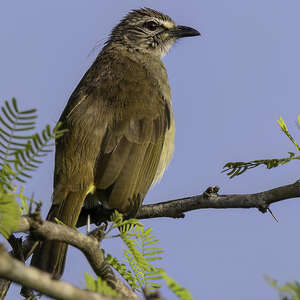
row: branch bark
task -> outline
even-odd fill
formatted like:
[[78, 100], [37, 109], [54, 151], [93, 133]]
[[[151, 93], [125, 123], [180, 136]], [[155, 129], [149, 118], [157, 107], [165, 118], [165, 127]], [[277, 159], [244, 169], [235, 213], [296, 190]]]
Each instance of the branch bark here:
[[[219, 195], [218, 193], [219, 187], [208, 188], [203, 194], [174, 200], [147, 205], [143, 205], [138, 211], [136, 217], [138, 219], [144, 219], [165, 217], [174, 218], [183, 218], [185, 213], [189, 211], [201, 209], [216, 209], [239, 208], [256, 208], [265, 213], [271, 204], [280, 201], [300, 197], [300, 180], [294, 183], [258, 193], [250, 194], [237, 194]], [[90, 215], [92, 222], [97, 224], [103, 220], [101, 216], [101, 210], [104, 209], [100, 206], [91, 210], [83, 209], [77, 224], [77, 228], [86, 225], [87, 216]]]
[[300, 181], [295, 182], [295, 183], [283, 186], [257, 193], [251, 194], [238, 194], [218, 195], [215, 190], [215, 188], [208, 188], [204, 194], [180, 199], [164, 202], [142, 206], [138, 212], [136, 217], [139, 219], [155, 218], [162, 217], [169, 217], [174, 218], [183, 217], [185, 212], [200, 209], [211, 209], [209, 208], [217, 209], [240, 208], [256, 208], [265, 213], [271, 204], [288, 199], [300, 197]]
[[66, 282], [54, 280], [51, 279], [50, 275], [35, 268], [26, 266], [25, 264], [18, 260], [13, 258], [5, 251], [4, 246], [1, 245], [0, 252], [0, 276], [7, 279], [28, 287], [38, 291], [45, 295], [58, 299], [71, 300], [80, 300], [84, 299], [91, 300], [112, 300], [117, 298], [113, 297], [103, 296], [99, 294], [83, 290], [80, 289]]
[[[99, 234], [99, 229], [96, 230], [89, 235], [85, 235], [67, 226], [57, 224], [47, 221], [40, 223], [30, 217], [21, 217], [18, 230], [15, 232], [26, 232], [30, 231], [38, 240], [43, 240], [47, 239], [52, 240], [62, 241], [75, 247], [82, 251], [88, 260], [95, 273], [99, 276], [104, 279], [117, 291], [126, 297], [137, 300], [141, 299], [121, 281], [113, 272], [105, 260], [103, 253], [99, 246], [100, 237]], [[0, 276], [9, 279], [11, 279], [4, 276]], [[12, 281], [19, 282], [14, 280]]]
[[[32, 253], [35, 248], [36, 241], [30, 238], [27, 238], [22, 244], [22, 255], [25, 261], [28, 259], [28, 258]], [[4, 300], [11, 283], [11, 281], [3, 278], [0, 278], [0, 300]], [[12, 250], [9, 254], [13, 256], [14, 257], [19, 259], [18, 255]]]

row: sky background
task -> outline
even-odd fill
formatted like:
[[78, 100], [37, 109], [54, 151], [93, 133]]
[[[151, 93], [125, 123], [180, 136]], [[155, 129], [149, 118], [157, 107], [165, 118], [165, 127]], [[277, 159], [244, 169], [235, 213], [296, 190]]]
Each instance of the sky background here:
[[[300, 141], [300, 135], [294, 121], [299, 113], [300, 85], [299, 1], [258, 0], [162, 1], [113, 1], [77, 0], [27, 1], [1, 0], [0, 8], [0, 102], [16, 97], [21, 109], [37, 108], [39, 116], [38, 125], [39, 130], [47, 123], [54, 126], [70, 95], [100, 50], [112, 27], [131, 9], [146, 6], [166, 12], [179, 24], [193, 27], [200, 31], [202, 36], [180, 40], [163, 60], [167, 68], [172, 92], [176, 125], [176, 143], [174, 157], [161, 182], [148, 193], [144, 203], [151, 203], [200, 194], [209, 186], [220, 185], [220, 194], [237, 193], [254, 193], [295, 182], [299, 177], [297, 161], [270, 171], [261, 166], [231, 180], [221, 171], [224, 164], [230, 161], [247, 161], [256, 159], [286, 157], [288, 151], [297, 151], [281, 132], [276, 122], [281, 115], [292, 133]], [[161, 246], [165, 251], [162, 265], [173, 278], [191, 291], [195, 299], [216, 300], [230, 300], [278, 299], [278, 293], [264, 280], [264, 274], [282, 282], [300, 280], [299, 200], [294, 199], [274, 204], [271, 208], [279, 220], [277, 224], [270, 215], [261, 213], [255, 209], [200, 210], [187, 213], [184, 219], [157, 219], [144, 221], [145, 226], [152, 226]], [[36, 200], [42, 200], [44, 216], [50, 205], [52, 189], [53, 153], [34, 175], [26, 190], [28, 195], [34, 192]], [[64, 279], [83, 288], [84, 284], [83, 270], [93, 274], [80, 251], [69, 248]], [[103, 241], [103, 248], [115, 255], [121, 254], [121, 241]], [[7, 299], [18, 299], [19, 286], [14, 285], [9, 292]], [[164, 288], [163, 295], [168, 299], [176, 298]]]

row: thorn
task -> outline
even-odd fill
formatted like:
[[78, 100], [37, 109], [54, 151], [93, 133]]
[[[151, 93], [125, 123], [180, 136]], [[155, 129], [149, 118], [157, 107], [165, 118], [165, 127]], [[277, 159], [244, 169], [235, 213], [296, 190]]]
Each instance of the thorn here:
[[30, 217], [32, 217], [32, 220], [38, 224], [42, 224], [43, 220], [42, 222], [41, 213], [41, 209], [42, 203], [40, 202], [39, 201], [36, 205], [35, 211], [31, 214], [30, 213]]
[[267, 209], [271, 215], [275, 220], [278, 224], [279, 222], [279, 221], [275, 215], [273, 213], [270, 208], [267, 208]]
[[32, 200], [34, 199], [34, 194], [33, 192], [30, 200], [29, 203], [29, 209], [28, 214], [31, 215], [33, 210], [32, 206], [33, 202]]
[[87, 235], [90, 231], [91, 223], [90, 214], [88, 214], [87, 219]]

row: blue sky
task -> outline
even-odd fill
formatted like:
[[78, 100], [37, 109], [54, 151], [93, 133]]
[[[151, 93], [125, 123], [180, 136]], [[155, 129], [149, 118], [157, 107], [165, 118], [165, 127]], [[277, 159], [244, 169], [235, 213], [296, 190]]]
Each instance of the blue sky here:
[[[100, 50], [112, 27], [131, 9], [146, 6], [163, 11], [169, 15], [179, 24], [193, 27], [200, 31], [203, 36], [180, 40], [163, 60], [168, 71], [173, 98], [176, 126], [176, 141], [174, 157], [161, 182], [148, 193], [145, 204], [178, 198], [202, 193], [208, 186], [217, 185], [221, 187], [220, 193], [253, 193], [295, 182], [299, 177], [297, 161], [270, 171], [260, 167], [232, 180], [220, 173], [225, 162], [288, 156], [287, 151], [296, 151], [293, 146], [280, 131], [276, 121], [280, 116], [284, 118], [291, 132], [299, 140], [299, 132], [295, 124], [300, 96], [299, 80], [300, 70], [299, 14], [300, 6], [299, 1], [256, 0], [250, 1], [233, 0], [189, 1], [94, 1], [57, 1], [11, 1], [0, 1], [0, 102], [16, 97], [22, 109], [37, 108], [39, 113], [39, 129], [45, 124], [55, 124], [71, 93]], [[274, 204], [271, 208], [280, 221], [276, 223], [269, 214], [262, 214], [255, 209], [200, 210], [187, 213], [185, 218], [178, 220], [164, 219], [148, 220], [144, 222], [147, 226], [152, 226], [165, 251], [162, 265], [177, 281], [190, 290], [196, 299], [214, 300], [225, 299], [278, 299], [278, 294], [264, 281], [264, 274], [282, 282], [300, 279], [299, 242], [297, 234], [300, 223], [299, 213], [300, 203], [295, 199]], [[27, 186], [28, 196], [34, 191], [36, 200], [43, 200], [43, 214], [47, 212], [51, 200], [53, 168], [53, 156], [51, 154]], [[83, 270], [93, 273], [77, 249], [69, 249], [64, 279], [83, 287]], [[120, 241], [105, 241], [102, 246], [116, 256], [121, 251]], [[19, 288], [14, 286], [6, 299], [16, 299]], [[163, 295], [168, 299], [176, 299], [164, 288]]]

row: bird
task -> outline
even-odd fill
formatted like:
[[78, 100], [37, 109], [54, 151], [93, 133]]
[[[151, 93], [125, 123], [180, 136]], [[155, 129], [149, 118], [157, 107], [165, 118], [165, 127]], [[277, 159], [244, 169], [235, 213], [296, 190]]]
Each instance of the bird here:
[[[178, 39], [201, 35], [195, 28], [177, 25], [169, 16], [150, 8], [141, 8], [129, 12], [113, 29], [106, 43], [71, 95], [59, 119], [60, 128], [68, 131], [56, 141], [52, 204], [46, 220], [55, 222], [56, 218], [71, 228], [75, 226], [85, 201], [92, 203], [99, 200], [105, 209], [117, 210], [126, 217], [134, 217], [150, 187], [154, 185], [162, 176], [173, 154], [175, 129], [170, 88], [166, 69], [161, 59]], [[59, 279], [63, 274], [68, 244], [56, 241], [46, 240], [40, 242], [33, 254], [31, 264], [51, 274], [53, 279]]]

